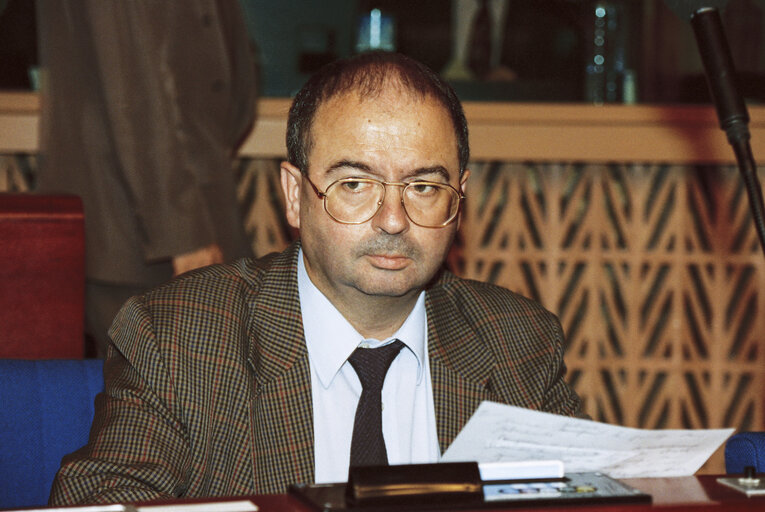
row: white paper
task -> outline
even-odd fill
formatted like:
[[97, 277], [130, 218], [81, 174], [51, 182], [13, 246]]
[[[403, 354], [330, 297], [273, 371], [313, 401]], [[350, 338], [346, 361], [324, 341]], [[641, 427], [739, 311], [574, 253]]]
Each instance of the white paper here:
[[163, 505], [141, 506], [137, 508], [137, 512], [253, 512], [258, 511], [258, 507], [252, 502], [245, 499], [240, 501], [193, 503], [179, 503]]
[[230, 501], [195, 503], [186, 503], [182, 502], [158, 505], [138, 506], [130, 504], [97, 505], [76, 507], [34, 509], [20, 509], [16, 511], [10, 510], [6, 512], [256, 512], [260, 509], [254, 503], [248, 500], [240, 500], [238, 501]]
[[610, 425], [593, 421], [550, 414], [487, 401], [482, 403], [442, 457], [442, 462], [468, 461], [489, 462], [533, 460], [563, 460], [566, 473], [589, 472], [603, 472], [614, 478], [661, 477], [689, 476], [695, 473], [735, 430], [733, 429], [697, 430], [646, 430]]
[[68, 507], [64, 508], [54, 507], [49, 507], [34, 509], [24, 508], [26, 509], [8, 510], [4, 512], [85, 512], [126, 512], [126, 505], [116, 504], [110, 505], [93, 505]]

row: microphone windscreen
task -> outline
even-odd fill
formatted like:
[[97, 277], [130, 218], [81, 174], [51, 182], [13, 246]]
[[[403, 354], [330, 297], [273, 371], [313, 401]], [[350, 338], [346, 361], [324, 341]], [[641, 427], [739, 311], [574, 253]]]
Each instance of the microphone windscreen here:
[[728, 0], [665, 0], [665, 4], [680, 18], [687, 21], [691, 19], [692, 15], [700, 9], [706, 7], [710, 7], [718, 9], [719, 12], [724, 8]]

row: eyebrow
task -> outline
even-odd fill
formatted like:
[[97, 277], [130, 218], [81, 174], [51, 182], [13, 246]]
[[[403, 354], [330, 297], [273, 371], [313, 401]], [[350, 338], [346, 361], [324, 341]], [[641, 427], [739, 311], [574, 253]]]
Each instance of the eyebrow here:
[[[368, 173], [379, 176], [379, 173], [375, 172], [371, 166], [362, 162], [344, 159], [334, 163], [327, 168], [327, 174], [331, 174], [339, 169], [348, 168], [356, 169]], [[448, 182], [450, 178], [450, 173], [444, 166], [436, 165], [437, 166], [424, 167], [413, 169], [407, 173], [406, 178], [418, 177], [426, 175], [437, 174], [444, 178]]]
[[340, 169], [345, 168], [352, 168], [371, 173], [373, 172], [370, 166], [361, 162], [343, 159], [334, 163], [327, 168], [327, 173], [330, 174]]

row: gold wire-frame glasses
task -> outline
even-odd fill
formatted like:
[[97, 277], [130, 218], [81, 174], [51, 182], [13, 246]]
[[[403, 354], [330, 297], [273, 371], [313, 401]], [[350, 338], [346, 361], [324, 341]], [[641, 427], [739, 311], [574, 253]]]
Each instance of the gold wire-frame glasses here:
[[307, 175], [303, 174], [318, 197], [323, 200], [324, 209], [331, 218], [342, 224], [362, 224], [375, 216], [384, 202], [387, 187], [392, 186], [401, 188], [401, 203], [408, 218], [415, 224], [422, 227], [433, 228], [445, 227], [457, 217], [464, 194], [448, 184], [422, 180], [409, 182], [387, 182], [371, 178], [360, 178], [352, 177], [339, 179], [329, 184], [324, 192], [320, 191]]

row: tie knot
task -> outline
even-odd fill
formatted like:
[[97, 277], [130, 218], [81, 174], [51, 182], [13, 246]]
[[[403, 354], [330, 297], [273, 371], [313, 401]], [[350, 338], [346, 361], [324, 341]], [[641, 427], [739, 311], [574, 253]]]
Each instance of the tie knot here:
[[404, 345], [400, 340], [396, 340], [388, 345], [372, 349], [366, 348], [357, 348], [351, 355], [348, 360], [356, 372], [364, 390], [368, 391], [377, 390], [381, 390], [388, 370], [392, 362], [396, 357]]

